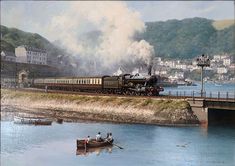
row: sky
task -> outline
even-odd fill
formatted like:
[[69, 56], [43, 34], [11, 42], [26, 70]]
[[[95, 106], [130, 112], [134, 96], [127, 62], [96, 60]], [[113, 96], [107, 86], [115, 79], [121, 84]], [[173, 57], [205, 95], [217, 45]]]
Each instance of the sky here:
[[[234, 19], [234, 1], [168, 1], [126, 1], [124, 2], [119, 2], [126, 6], [130, 10], [138, 14], [141, 20], [145, 22], [154, 21], [165, 21], [171, 19], [180, 19], [198, 17], [202, 17], [210, 19], [218, 20], [225, 19]], [[38, 2], [32, 1], [1, 1], [1, 25], [18, 28], [25, 31], [30, 32], [38, 33], [52, 41], [56, 40], [56, 34], [52, 34], [47, 31], [47, 26], [49, 26], [53, 20], [54, 20], [59, 16], [63, 16], [64, 13], [68, 12], [73, 2], [57, 1], [42, 1]], [[80, 28], [86, 30], [90, 27], [91, 30], [93, 26], [81, 26]], [[109, 2], [101, 1], [102, 4], [109, 3], [113, 2]], [[97, 9], [94, 5], [94, 11]]]

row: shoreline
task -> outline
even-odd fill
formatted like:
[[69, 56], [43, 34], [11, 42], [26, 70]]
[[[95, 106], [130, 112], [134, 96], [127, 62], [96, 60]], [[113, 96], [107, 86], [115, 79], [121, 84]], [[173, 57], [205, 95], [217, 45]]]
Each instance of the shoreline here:
[[146, 124], [164, 126], [198, 126], [199, 124], [197, 117], [193, 113], [189, 105], [186, 101], [182, 100], [142, 98], [125, 97], [101, 96], [73, 95], [75, 94], [63, 94], [37, 93], [21, 91], [3, 90], [1, 88], [1, 106], [2, 104], [1, 112], [8, 112], [17, 113], [22, 112], [37, 115], [41, 115], [47, 117], [56, 119], [60, 118], [66, 121], [90, 121], [114, 123], [141, 124]]

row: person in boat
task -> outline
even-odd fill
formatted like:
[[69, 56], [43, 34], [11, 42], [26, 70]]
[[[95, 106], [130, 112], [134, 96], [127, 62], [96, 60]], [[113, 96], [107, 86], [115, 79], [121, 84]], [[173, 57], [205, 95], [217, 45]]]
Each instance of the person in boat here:
[[106, 140], [109, 136], [109, 133], [107, 133]]
[[112, 133], [108, 133], [108, 137], [105, 139], [108, 141], [112, 141], [113, 140], [112, 135]]
[[98, 134], [96, 136], [96, 141], [101, 142], [99, 141], [103, 141], [102, 136], [101, 138], [101, 133], [99, 131]]
[[89, 135], [86, 139], [86, 143], [89, 143], [91, 139], [90, 140], [90, 136]]

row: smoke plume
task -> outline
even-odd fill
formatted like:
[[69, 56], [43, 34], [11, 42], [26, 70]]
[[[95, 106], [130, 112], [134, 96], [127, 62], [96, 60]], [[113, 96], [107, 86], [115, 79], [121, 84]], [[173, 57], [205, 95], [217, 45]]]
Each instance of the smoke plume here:
[[154, 53], [154, 49], [150, 44], [143, 40], [139, 41], [134, 41], [134, 36], [139, 33], [142, 33], [145, 29], [145, 24], [140, 18], [139, 13], [128, 8], [125, 2], [109, 2], [105, 1], [99, 2], [70, 2], [70, 6], [68, 10], [53, 18], [49, 29], [54, 33], [58, 34], [58, 39], [67, 50], [76, 57], [79, 62], [78, 71], [90, 71], [86, 74], [109, 74], [114, 72], [120, 66], [124, 63], [138, 64], [141, 63], [148, 65], [149, 64]]

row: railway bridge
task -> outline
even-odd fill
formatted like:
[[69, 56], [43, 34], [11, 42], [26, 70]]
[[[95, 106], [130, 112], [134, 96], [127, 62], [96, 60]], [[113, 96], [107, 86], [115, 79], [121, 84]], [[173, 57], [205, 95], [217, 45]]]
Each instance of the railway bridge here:
[[231, 124], [235, 124], [235, 99], [227, 99], [207, 98], [188, 98], [187, 101], [188, 101], [190, 105], [192, 110], [198, 118], [201, 124], [206, 124], [204, 125], [221, 123]]

